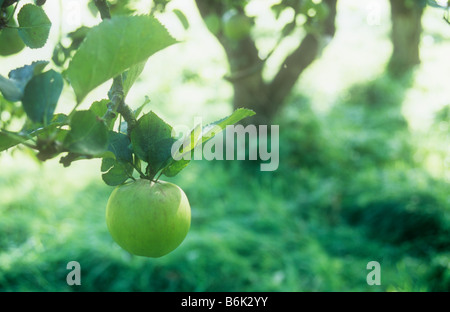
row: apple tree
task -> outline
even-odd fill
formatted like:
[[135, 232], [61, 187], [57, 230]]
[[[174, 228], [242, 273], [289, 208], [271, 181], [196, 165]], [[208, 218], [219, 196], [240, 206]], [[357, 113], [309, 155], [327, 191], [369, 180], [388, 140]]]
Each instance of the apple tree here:
[[390, 72], [396, 75], [401, 75], [406, 73], [420, 63], [420, 45], [422, 30], [422, 18], [426, 4], [426, 0], [390, 0], [392, 30], [391, 31], [391, 40], [393, 48], [388, 68]]
[[[255, 111], [257, 115], [247, 120], [257, 124], [269, 124], [280, 110], [283, 104], [287, 99], [299, 77], [309, 65], [320, 56], [321, 52], [335, 35], [335, 25], [337, 0], [290, 0], [280, 1], [269, 8], [275, 19], [279, 19], [283, 14], [290, 17], [284, 23], [281, 31], [273, 31], [265, 36], [275, 39], [272, 48], [268, 51], [261, 51], [258, 44], [258, 39], [264, 39], [254, 35], [257, 28], [255, 21], [256, 16], [249, 14], [247, 7], [258, 0], [195, 0], [200, 13], [208, 28], [222, 46], [227, 56], [230, 74], [226, 78], [233, 86], [234, 93], [233, 108], [248, 107]], [[283, 41], [289, 38], [296, 38], [298, 45], [291, 51], [286, 53], [277, 72], [270, 78], [265, 77], [264, 71], [270, 58], [279, 51]]]
[[[147, 189], [141, 191], [165, 196], [162, 192], [149, 191], [153, 188], [161, 188], [159, 178], [163, 175], [171, 177], [177, 174], [188, 165], [189, 160], [172, 156], [172, 147], [177, 140], [172, 133], [172, 127], [153, 112], [142, 114], [142, 107], [132, 110], [127, 104], [127, 96], [132, 86], [142, 72], [147, 60], [154, 54], [177, 43], [167, 30], [151, 13], [146, 15], [135, 15], [122, 4], [128, 1], [115, 1], [110, 4], [105, 0], [95, 0], [90, 2], [90, 9], [101, 14], [98, 25], [90, 28], [82, 27], [64, 36], [72, 43], [68, 44], [57, 43], [52, 59], [28, 62], [8, 73], [0, 72], [0, 152], [17, 147], [31, 150], [41, 162], [60, 156], [60, 163], [66, 167], [75, 161], [85, 159], [101, 159], [102, 180], [109, 185], [119, 187], [145, 180]], [[52, 23], [45, 11], [45, 1], [0, 0], [0, 56], [5, 57], [18, 53], [24, 49], [37, 49], [46, 45]], [[204, 143], [226, 127], [254, 114], [251, 110], [240, 108], [230, 115], [204, 129], [194, 129], [177, 152], [182, 156], [192, 152], [194, 148]], [[95, 88], [108, 81], [112, 81], [110, 90], [103, 99], [92, 103], [88, 109], [80, 109], [80, 105]], [[64, 86], [70, 86], [75, 98], [69, 114], [56, 113]], [[138, 209], [152, 209], [150, 203], [138, 205]], [[168, 201], [166, 209], [173, 209], [178, 203]], [[138, 243], [158, 245], [152, 239]], [[163, 233], [153, 233], [159, 238]], [[177, 192], [177, 188], [166, 187]]]

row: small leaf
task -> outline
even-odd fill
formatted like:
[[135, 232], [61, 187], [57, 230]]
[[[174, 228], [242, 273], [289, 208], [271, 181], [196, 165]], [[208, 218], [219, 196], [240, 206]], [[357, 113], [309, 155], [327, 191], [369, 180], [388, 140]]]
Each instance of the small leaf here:
[[163, 170], [163, 174], [168, 177], [172, 177], [176, 175], [187, 166], [190, 162], [190, 160], [180, 159], [182, 160], [172, 162], [172, 163]]
[[51, 26], [51, 23], [45, 12], [41, 7], [31, 4], [27, 4], [23, 6], [18, 15], [19, 29], [19, 34], [22, 39], [27, 46], [33, 49], [40, 48], [44, 46], [48, 38]]
[[29, 81], [36, 75], [42, 72], [48, 63], [47, 61], [38, 61], [33, 63], [30, 65], [26, 65], [20, 68], [10, 71], [9, 75], [9, 79], [0, 76], [0, 89], [5, 99], [14, 102], [22, 100], [24, 94], [24, 90]]
[[106, 172], [114, 166], [116, 162], [116, 159], [112, 157], [103, 157], [101, 165], [101, 172]]
[[[67, 76], [72, 85], [79, 104], [89, 92], [106, 81], [121, 74], [126, 70], [136, 65], [143, 63], [153, 54], [177, 42], [170, 35], [164, 26], [152, 16], [116, 16], [112, 18], [104, 21], [90, 30], [71, 61], [67, 70]], [[130, 84], [125, 88], [129, 89], [132, 85]], [[135, 72], [140, 72], [137, 67]]]
[[191, 133], [186, 139], [182, 146], [181, 153], [175, 157], [178, 158], [178, 156], [184, 157], [182, 155], [189, 153], [197, 146], [206, 142], [212, 138], [216, 135], [221, 132], [216, 130], [224, 130], [226, 126], [235, 124], [245, 118], [255, 115], [255, 112], [251, 110], [240, 108], [235, 111], [230, 115], [218, 121], [212, 123], [204, 127], [201, 131], [198, 126], [193, 129]]
[[67, 36], [72, 41], [70, 46], [68, 49], [69, 51], [73, 51], [79, 48], [80, 45], [83, 41], [88, 33], [90, 29], [90, 28], [85, 26], [81, 26], [81, 27], [72, 32], [68, 33]]
[[206, 142], [225, 129], [227, 125], [232, 125], [247, 117], [253, 116], [255, 113], [251, 110], [240, 108], [227, 117], [206, 126], [200, 129], [200, 125], [197, 125], [186, 138], [177, 153], [173, 157], [163, 170], [163, 174], [169, 177], [173, 177], [186, 167], [190, 161], [189, 159], [184, 159], [186, 155], [193, 152], [196, 147]]
[[33, 77], [26, 86], [22, 102], [25, 112], [32, 121], [47, 124], [51, 121], [54, 112], [63, 88], [63, 80], [60, 74], [52, 70], [47, 72]]
[[0, 134], [0, 152], [8, 149], [15, 146], [28, 140], [28, 138], [25, 138], [16, 134], [15, 135], [5, 131], [1, 131]]
[[214, 130], [214, 128], [218, 127], [223, 130], [229, 125], [233, 125], [248, 117], [254, 116], [255, 112], [252, 110], [242, 108], [238, 108], [240, 109], [235, 110], [231, 115], [220, 120], [212, 123], [203, 128], [202, 135], [202, 143], [204, 143], [219, 133]]
[[111, 131], [110, 130], [109, 135], [109, 141], [108, 150], [114, 153], [117, 160], [120, 161], [132, 163], [133, 160], [132, 151], [130, 147], [131, 143], [127, 135]]
[[134, 169], [129, 163], [125, 163], [117, 161], [110, 161], [112, 159], [104, 158], [102, 162], [102, 170], [109, 166], [106, 173], [102, 174], [102, 178], [105, 183], [110, 186], [116, 186], [122, 184], [132, 176]]
[[145, 98], [144, 103], [140, 106], [134, 111], [135, 117], [135, 118], [139, 118], [139, 116], [146, 105], [150, 103], [150, 100], [148, 96], [145, 96]]
[[126, 96], [130, 90], [131, 88], [137, 80], [144, 69], [146, 64], [146, 61], [134, 65], [127, 71], [123, 74], [123, 88], [124, 96]]
[[106, 151], [108, 146], [108, 130], [104, 122], [100, 119], [91, 111], [76, 111], [72, 117], [70, 123], [71, 128], [64, 141], [64, 146], [71, 152], [86, 155], [98, 155]]
[[[17, 23], [16, 21], [12, 16], [7, 23], [7, 27], [0, 29], [0, 56], [7, 56], [12, 55], [18, 53], [24, 49], [25, 45], [23, 41], [18, 34]], [[4, 14], [8, 15], [13, 14], [13, 10], [11, 6], [11, 8], [6, 9]]]
[[[56, 126], [61, 125], [62, 116], [55, 116], [51, 124], [43, 128], [42, 125], [31, 124], [26, 127], [19, 132], [12, 132], [4, 130], [0, 130], [0, 152], [14, 146], [25, 142], [37, 136], [44, 136], [48, 133], [52, 133], [52, 136], [54, 136]], [[57, 140], [64, 134], [65, 130], [60, 129], [56, 138]]]
[[171, 157], [171, 150], [172, 146], [175, 141], [172, 137], [172, 127], [166, 123], [151, 111], [150, 113], [143, 115], [138, 121], [131, 133], [131, 141], [134, 152], [139, 158], [149, 164], [150, 174], [153, 175], [163, 168], [164, 166]]
[[0, 75], [0, 90], [2, 93], [4, 98], [9, 101], [14, 102], [19, 101], [22, 99], [23, 95], [23, 91], [15, 82]]
[[28, 65], [23, 66], [23, 67], [12, 70], [9, 74], [9, 78], [22, 83], [24, 88], [27, 83], [32, 77], [41, 73], [49, 63], [48, 61], [36, 61]]
[[101, 118], [104, 116], [107, 111], [108, 107], [107, 106], [110, 101], [108, 100], [99, 100], [101, 101], [96, 101], [92, 103], [89, 109], [91, 111], [98, 117]]
[[[110, 102], [109, 100], [101, 100], [92, 103], [89, 109], [90, 111], [94, 112], [95, 115], [100, 118], [103, 118], [108, 109], [108, 106]], [[109, 130], [112, 130], [116, 121], [118, 117], [118, 114], [106, 124]]]
[[189, 28], [189, 24], [188, 20], [185, 15], [182, 11], [178, 9], [174, 9], [173, 12], [178, 18], [184, 29], [187, 30]]

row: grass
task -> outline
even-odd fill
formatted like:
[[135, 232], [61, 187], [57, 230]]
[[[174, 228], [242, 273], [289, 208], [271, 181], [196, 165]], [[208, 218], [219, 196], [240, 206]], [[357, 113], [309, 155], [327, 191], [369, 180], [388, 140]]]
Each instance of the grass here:
[[[104, 211], [111, 188], [103, 185], [97, 173], [80, 177], [78, 171], [86, 172], [86, 165], [94, 171], [95, 164], [80, 163], [64, 170], [53, 160], [40, 168], [24, 157], [21, 164], [28, 168], [26, 176], [13, 171], [1, 174], [0, 185], [2, 192], [0, 207], [0, 290], [5, 291], [387, 291], [426, 291], [448, 287], [448, 274], [445, 268], [448, 251], [429, 245], [430, 249], [416, 254], [417, 238], [394, 240], [379, 234], [380, 229], [386, 233], [405, 227], [392, 218], [397, 215], [412, 228], [421, 222], [404, 218], [408, 210], [405, 198], [390, 202], [394, 212], [370, 196], [387, 196], [389, 186], [396, 185], [404, 191], [415, 191], [415, 185], [396, 181], [395, 173], [386, 179], [389, 184], [382, 192], [367, 172], [357, 175], [344, 193], [339, 183], [312, 170], [290, 170], [284, 167], [274, 174], [256, 174], [235, 163], [213, 162], [194, 162], [182, 177], [171, 179], [185, 190], [191, 202], [193, 217], [191, 230], [183, 244], [171, 254], [159, 259], [150, 259], [132, 256], [117, 246], [108, 234], [104, 217]], [[80, 262], [82, 273], [82, 286], [75, 287], [66, 285], [67, 263], [73, 260]], [[367, 264], [371, 260], [379, 261], [382, 268], [382, 286], [371, 286], [366, 284]], [[426, 189], [437, 195], [438, 185], [430, 185]], [[446, 208], [433, 205], [435, 213], [442, 214]], [[334, 206], [337, 196], [343, 196], [341, 207]], [[374, 207], [383, 209], [377, 217], [372, 216]], [[2, 157], [2, 168], [8, 165], [8, 157]], [[59, 183], [62, 174], [66, 175], [65, 183]], [[431, 241], [424, 237], [425, 247]]]

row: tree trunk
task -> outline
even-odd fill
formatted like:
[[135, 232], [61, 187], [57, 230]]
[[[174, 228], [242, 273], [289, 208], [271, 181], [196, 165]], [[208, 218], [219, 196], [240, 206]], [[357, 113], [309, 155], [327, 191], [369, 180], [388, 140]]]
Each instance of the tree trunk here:
[[[246, 119], [244, 123], [260, 125], [267, 125], [271, 123], [286, 101], [302, 72], [318, 57], [320, 41], [313, 35], [308, 35], [303, 39], [302, 43], [296, 51], [286, 58], [281, 68], [273, 80], [267, 83], [262, 79], [262, 62], [253, 64], [253, 68], [247, 69], [242, 76], [236, 75], [235, 79], [228, 79], [232, 82], [234, 93], [233, 104], [234, 110], [243, 107], [255, 110], [256, 114], [254, 117]], [[228, 54], [231, 65], [236, 56]], [[236, 72], [236, 69], [231, 66], [232, 72]]]
[[[255, 110], [256, 115], [245, 120], [245, 123], [259, 125], [270, 124], [283, 105], [302, 72], [318, 57], [328, 41], [334, 36], [337, 0], [323, 0], [330, 12], [316, 32], [307, 34], [301, 41], [298, 47], [291, 54], [287, 56], [278, 72], [273, 80], [268, 82], [264, 81], [262, 73], [265, 61], [260, 58], [256, 45], [250, 34], [238, 40], [232, 40], [220, 32], [214, 34], [226, 52], [230, 68], [231, 75], [226, 79], [232, 83], [234, 92], [233, 105], [235, 109], [243, 107]], [[208, 0], [195, 0], [200, 13], [204, 19], [213, 14], [222, 17], [229, 10], [225, 3]], [[237, 13], [245, 15], [242, 7]]]
[[232, 84], [234, 93], [233, 100], [233, 105], [234, 109], [243, 108], [253, 109], [256, 113], [255, 117], [247, 118], [243, 123], [263, 124], [267, 124], [268, 120], [267, 117], [271, 114], [267, 110], [269, 105], [268, 100], [267, 87], [262, 76], [262, 71], [264, 63], [259, 56], [258, 51], [254, 42], [250, 36], [238, 41], [233, 41], [223, 36], [218, 38], [225, 51], [227, 56], [231, 74], [227, 79]]
[[420, 42], [422, 30], [421, 20], [424, 9], [420, 4], [412, 1], [400, 0], [390, 0], [391, 10], [392, 31], [391, 36], [393, 50], [389, 64], [389, 69], [393, 74], [402, 75], [420, 63]]

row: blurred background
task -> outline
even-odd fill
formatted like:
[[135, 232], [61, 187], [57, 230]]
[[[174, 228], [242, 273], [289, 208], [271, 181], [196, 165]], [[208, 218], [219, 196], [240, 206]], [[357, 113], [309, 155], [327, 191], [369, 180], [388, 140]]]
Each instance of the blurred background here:
[[[16, 148], [0, 153], [0, 291], [378, 291], [450, 291], [450, 86], [450, 24], [444, 20], [446, 11], [426, 5], [425, 1], [382, 0], [294, 1], [259, 0], [214, 2], [201, 0], [143, 1], [111, 1], [114, 14], [153, 12], [180, 42], [150, 58], [141, 77], [128, 96], [127, 102], [133, 109], [150, 99], [144, 111], [153, 110], [170, 124], [193, 126], [197, 115], [208, 123], [229, 114], [237, 107], [253, 108], [257, 113], [256, 124], [280, 125], [280, 163], [276, 172], [260, 172], [259, 165], [246, 161], [194, 161], [175, 178], [166, 179], [179, 185], [188, 196], [192, 210], [191, 230], [182, 245], [169, 255], [156, 259], [132, 256], [114, 243], [106, 228], [105, 207], [112, 189], [101, 180], [100, 160], [79, 161], [64, 169], [57, 158], [41, 164], [27, 148]], [[49, 43], [40, 50], [26, 49], [11, 57], [0, 57], [0, 74], [4, 76], [11, 70], [36, 60], [53, 58], [56, 43], [71, 44], [65, 36], [83, 25], [93, 26], [101, 21], [86, 1], [52, 1], [43, 6], [53, 23]], [[81, 266], [81, 286], [68, 286], [66, 264], [77, 260]], [[366, 281], [369, 261], [378, 261], [381, 266], [381, 286], [369, 286]], [[70, 112], [75, 102], [71, 87], [67, 85], [57, 111]], [[110, 82], [93, 91], [80, 107], [88, 108], [92, 101], [105, 98]]]

